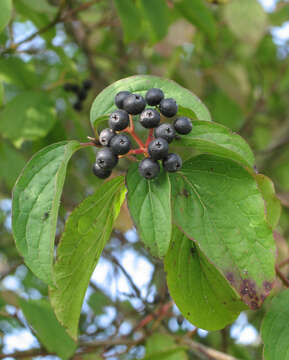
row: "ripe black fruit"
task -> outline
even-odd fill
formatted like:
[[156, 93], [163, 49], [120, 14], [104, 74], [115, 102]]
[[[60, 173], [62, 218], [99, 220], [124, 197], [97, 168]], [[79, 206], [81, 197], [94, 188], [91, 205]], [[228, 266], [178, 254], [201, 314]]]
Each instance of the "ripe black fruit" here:
[[127, 153], [131, 148], [131, 142], [128, 136], [124, 134], [117, 134], [111, 139], [110, 143], [110, 147], [114, 154], [117, 155], [123, 155]]
[[168, 99], [163, 99], [160, 103], [159, 107], [160, 111], [164, 116], [168, 117], [172, 117], [176, 115], [178, 110], [178, 107], [175, 100], [171, 98], [166, 98]]
[[164, 139], [170, 144], [175, 137], [176, 133], [174, 127], [169, 123], [163, 123], [157, 127], [154, 132], [156, 138], [158, 138], [160, 137]]
[[63, 87], [65, 91], [67, 91], [77, 93], [79, 92], [80, 88], [78, 84], [66, 83]]
[[92, 87], [92, 81], [88, 79], [84, 80], [82, 84], [83, 84], [83, 88], [86, 90], [90, 90]]
[[148, 105], [155, 106], [159, 104], [164, 97], [164, 94], [162, 90], [157, 88], [151, 88], [153, 89], [149, 89], [146, 94], [145, 99]]
[[111, 140], [115, 135], [115, 133], [109, 128], [107, 128], [102, 130], [99, 136], [99, 141], [101, 145], [105, 146], [109, 146], [109, 144]]
[[154, 178], [158, 175], [160, 171], [160, 167], [157, 161], [154, 160], [150, 158], [146, 158], [140, 162], [139, 167], [139, 173], [145, 178], [149, 180]]
[[163, 166], [166, 171], [171, 172], [175, 172], [181, 169], [182, 165], [182, 160], [178, 154], [171, 153], [164, 159], [163, 160]]
[[123, 102], [123, 109], [127, 111], [129, 114], [136, 115], [141, 113], [144, 109], [146, 105], [146, 103], [144, 99], [141, 95], [137, 94], [131, 94], [126, 97], [125, 98]]
[[83, 108], [82, 103], [83, 102], [78, 100], [73, 106], [73, 108], [77, 111], [81, 111]]
[[98, 151], [96, 155], [96, 163], [99, 167], [103, 169], [110, 170], [117, 164], [118, 160], [117, 156], [113, 153], [112, 149], [105, 147]]
[[112, 113], [111, 114], [109, 118], [109, 125], [111, 129], [115, 131], [119, 131], [124, 129], [128, 126], [129, 122], [129, 116], [127, 112], [123, 110], [119, 109], [121, 110], [117, 110]]
[[158, 111], [154, 109], [148, 108], [150, 109], [146, 109], [141, 113], [140, 118], [140, 122], [143, 127], [148, 128], [153, 128], [159, 125], [160, 121], [160, 115]]
[[168, 143], [165, 139], [161, 138], [157, 138], [152, 141], [151, 142], [148, 147], [148, 152], [152, 159], [157, 160], [158, 160], [162, 159], [166, 157], [168, 153]]
[[116, 94], [115, 99], [115, 104], [119, 109], [123, 109], [123, 102], [125, 98], [129, 95], [130, 95], [132, 94], [128, 91], [120, 91], [120, 92]]
[[180, 117], [175, 120], [174, 125], [175, 130], [180, 134], [185, 135], [189, 133], [192, 129], [192, 124], [190, 119], [186, 117]]
[[104, 179], [110, 176], [112, 171], [109, 169], [104, 169], [99, 166], [98, 163], [96, 163], [94, 164], [92, 169], [94, 174], [98, 177], [102, 179]]
[[79, 102], [80, 101], [82, 101], [86, 99], [87, 95], [87, 91], [83, 88], [79, 90], [77, 94]]

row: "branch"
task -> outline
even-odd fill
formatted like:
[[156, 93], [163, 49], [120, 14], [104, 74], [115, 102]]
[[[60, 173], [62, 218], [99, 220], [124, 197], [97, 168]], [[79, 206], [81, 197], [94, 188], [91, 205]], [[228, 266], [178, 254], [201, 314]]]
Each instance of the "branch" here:
[[187, 346], [194, 352], [198, 355], [203, 355], [204, 358], [210, 360], [239, 360], [236, 358], [208, 347], [187, 338], [180, 338], [180, 343]]
[[275, 268], [277, 276], [279, 277], [285, 287], [289, 288], [289, 281], [285, 275], [281, 272], [278, 265], [276, 265]]
[[7, 276], [14, 272], [17, 268], [18, 266], [22, 264], [22, 262], [18, 262], [16, 263], [9, 268], [7, 270], [0, 274], [0, 281], [1, 281]]

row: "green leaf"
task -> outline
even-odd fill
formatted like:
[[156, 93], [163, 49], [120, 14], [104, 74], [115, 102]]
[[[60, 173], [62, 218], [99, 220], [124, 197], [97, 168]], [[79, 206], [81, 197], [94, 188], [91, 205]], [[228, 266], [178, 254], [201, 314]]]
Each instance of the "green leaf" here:
[[275, 188], [273, 183], [270, 178], [262, 174], [257, 174], [255, 177], [256, 180], [259, 188], [265, 201], [266, 207], [266, 217], [269, 224], [274, 230], [276, 226], [277, 226], [281, 215], [281, 206], [280, 201], [277, 197], [275, 193]]
[[193, 147], [199, 151], [228, 158], [239, 162], [244, 165], [252, 167], [254, 165], [255, 161], [253, 153], [246, 141], [240, 136], [229, 129], [219, 124], [206, 121], [192, 121], [193, 129], [188, 135], [182, 136], [180, 140], [176, 142], [176, 145]]
[[12, 14], [12, 0], [1, 0], [0, 5], [0, 32], [4, 31], [3, 30], [9, 22]]
[[74, 353], [77, 347], [73, 340], [69, 337], [65, 330], [60, 324], [57, 320], [53, 311], [50, 305], [47, 301], [43, 299], [39, 300], [31, 300], [27, 301], [23, 299], [20, 299], [19, 302], [24, 315], [28, 322], [32, 327], [40, 341], [49, 352], [55, 353], [61, 358], [65, 360], [71, 357]]
[[0, 175], [0, 179], [2, 178], [9, 189], [13, 189], [12, 188], [21, 170], [25, 165], [25, 160], [21, 153], [13, 148], [9, 143], [2, 140], [0, 143], [0, 168], [6, 171], [1, 171]]
[[171, 211], [171, 187], [169, 178], [166, 172], [162, 171], [160, 175], [155, 179], [149, 181], [140, 175], [138, 169], [138, 164], [131, 165], [127, 174], [126, 183], [128, 191], [127, 198], [129, 210], [139, 232], [141, 238], [147, 247], [148, 246], [154, 256], [163, 257], [166, 253], [168, 249], [171, 237], [171, 228], [172, 224]]
[[149, 337], [146, 342], [146, 355], [143, 360], [157, 360], [161, 359], [166, 360], [184, 360], [188, 359], [187, 355], [186, 355], [184, 347], [177, 346], [175, 339], [171, 336], [166, 334], [160, 333], [155, 333]]
[[105, 307], [111, 305], [112, 302], [111, 301], [109, 297], [104, 294], [101, 290], [98, 291], [91, 294], [88, 300], [88, 304], [93, 311], [95, 315], [99, 315], [103, 314], [104, 310]]
[[231, 30], [236, 36], [238, 38], [253, 47], [255, 47], [261, 39], [265, 33], [267, 26], [267, 16], [265, 11], [260, 3], [256, 0], [231, 0], [224, 8], [224, 14], [225, 20]]
[[3, 105], [4, 101], [4, 87], [3, 82], [0, 81], [0, 109]]
[[56, 112], [54, 106], [47, 93], [41, 92], [34, 92], [30, 91], [28, 92], [24, 92], [16, 96], [8, 103], [0, 114], [0, 131], [3, 135], [5, 137], [15, 142], [25, 140], [35, 140], [44, 136], [53, 128], [56, 118]]
[[246, 308], [240, 297], [215, 267], [208, 260], [192, 240], [188, 239], [178, 228], [174, 227], [169, 250], [165, 258], [165, 270], [167, 274], [167, 281], [170, 294], [185, 318], [189, 320], [192, 324], [203, 329], [210, 330], [218, 330], [223, 328], [234, 321], [242, 310]]
[[272, 302], [269, 309], [264, 318], [261, 329], [261, 335], [264, 345], [264, 360], [289, 360], [289, 350], [288, 346], [289, 342], [289, 288], [288, 290], [283, 291], [273, 298]]
[[72, 212], [67, 221], [65, 227], [57, 252], [57, 260], [55, 266], [55, 282], [56, 286], [50, 288], [50, 299], [58, 319], [65, 327], [70, 335], [75, 339], [77, 338], [77, 328], [82, 304], [89, 281], [104, 247], [110, 236], [114, 222], [119, 212], [125, 196], [124, 177], [117, 177], [105, 183], [99, 187], [93, 195], [87, 198]]
[[139, 10], [135, 5], [134, 1], [130, 0], [114, 0], [114, 3], [121, 21], [123, 29], [124, 35], [124, 39], [127, 43], [138, 39], [142, 33], [142, 15]]
[[30, 89], [36, 86], [39, 86], [39, 78], [37, 77], [35, 69], [32, 63], [25, 62], [18, 58], [9, 56], [9, 58], [4, 58], [0, 59], [0, 80], [6, 83], [10, 83], [19, 87], [23, 89]]
[[159, 1], [151, 0], [141, 0], [140, 3], [142, 9], [143, 15], [148, 25], [152, 40], [152, 43], [158, 42], [160, 40], [165, 37], [168, 31], [169, 21], [169, 16], [167, 4], [165, 0], [157, 0]]
[[278, 6], [276, 10], [269, 15], [270, 16], [270, 20], [273, 26], [281, 26], [283, 23], [288, 21], [289, 15], [289, 4], [283, 3]]
[[181, 13], [183, 17], [196, 26], [213, 40], [216, 38], [217, 32], [217, 27], [216, 22], [212, 13], [209, 9], [205, 4], [204, 0], [193, 0], [195, 1], [187, 0], [178, 0], [175, 4], [176, 9]]
[[52, 268], [54, 249], [54, 243], [60, 198], [65, 177], [67, 164], [74, 152], [80, 148], [79, 142], [74, 141], [65, 141], [48, 146], [37, 153], [30, 161], [23, 170], [17, 181], [13, 191], [12, 214], [12, 227], [17, 248], [22, 255], [27, 266], [42, 280], [47, 283], [53, 283]]
[[22, 0], [20, 1], [32, 10], [41, 13], [45, 13], [49, 14], [56, 15], [57, 9], [57, 7], [53, 6], [50, 5], [47, 0]]
[[115, 95], [120, 91], [126, 90], [144, 95], [148, 89], [155, 87], [160, 88], [164, 91], [166, 97], [173, 97], [177, 102], [179, 106], [179, 114], [183, 114], [194, 117], [195, 116], [200, 120], [211, 120], [210, 114], [205, 106], [193, 93], [179, 85], [173, 81], [154, 76], [144, 75], [137, 75], [120, 80], [112, 84], [103, 90], [94, 100], [91, 110], [90, 119], [92, 126], [96, 129], [101, 122], [107, 118], [112, 111], [116, 109], [114, 102]]
[[173, 193], [173, 209], [175, 223], [182, 228], [186, 235], [197, 243], [203, 253], [230, 282], [235, 289], [241, 296], [243, 301], [252, 309], [257, 309], [262, 303], [271, 290], [275, 276], [274, 264], [276, 251], [272, 231], [266, 221], [264, 211], [264, 202], [254, 178], [240, 165], [231, 160], [209, 155], [201, 155], [184, 163], [182, 170], [171, 177]]

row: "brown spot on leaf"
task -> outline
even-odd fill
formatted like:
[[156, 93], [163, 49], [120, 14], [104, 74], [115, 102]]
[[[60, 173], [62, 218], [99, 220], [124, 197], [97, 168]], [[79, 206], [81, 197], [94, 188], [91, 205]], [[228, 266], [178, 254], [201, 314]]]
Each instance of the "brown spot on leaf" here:
[[234, 282], [234, 277], [233, 273], [230, 272], [226, 274], [226, 277], [227, 279], [230, 283], [231, 284], [235, 283]]
[[258, 309], [258, 303], [254, 301], [251, 301], [250, 305], [251, 309], [255, 310]]
[[272, 290], [273, 286], [273, 285], [272, 283], [268, 281], [264, 281], [263, 284], [263, 286], [266, 292], [270, 292]]
[[182, 196], [183, 194], [187, 199], [189, 197], [189, 193], [187, 189], [184, 188], [182, 192]]

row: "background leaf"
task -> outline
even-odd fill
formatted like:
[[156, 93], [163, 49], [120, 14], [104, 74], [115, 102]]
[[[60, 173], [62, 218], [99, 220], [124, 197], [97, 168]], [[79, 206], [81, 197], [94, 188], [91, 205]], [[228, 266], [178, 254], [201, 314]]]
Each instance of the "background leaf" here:
[[193, 130], [187, 135], [179, 137], [182, 138], [175, 143], [178, 145], [192, 147], [199, 151], [228, 158], [239, 162], [247, 166], [253, 166], [255, 162], [254, 155], [248, 144], [242, 137], [223, 126], [212, 122], [202, 121], [193, 121]]
[[0, 32], [3, 31], [3, 30], [9, 22], [12, 14], [12, 0], [1, 0], [0, 7]]
[[31, 325], [40, 341], [41, 341], [47, 350], [58, 355], [61, 359], [69, 359], [74, 353], [76, 349], [76, 345], [72, 339], [68, 335], [63, 327], [59, 323], [56, 318], [54, 313], [50, 305], [47, 301], [43, 299], [37, 300], [29, 300], [19, 299], [20, 306], [27, 321]]
[[177, 225], [181, 227], [188, 237], [196, 241], [202, 251], [207, 257], [222, 273], [241, 296], [244, 302], [252, 309], [257, 309], [262, 303], [272, 288], [275, 275], [274, 263], [275, 259], [275, 245], [271, 230], [265, 219], [264, 208], [264, 202], [254, 179], [243, 167], [228, 159], [206, 155], [202, 155], [185, 162], [180, 172], [171, 178], [173, 193], [173, 205], [174, 219]]
[[166, 253], [169, 246], [171, 235], [172, 218], [171, 217], [171, 187], [169, 178], [167, 173], [163, 171], [160, 174], [156, 179], [148, 181], [138, 173], [138, 163], [130, 166], [126, 179], [126, 183], [128, 191], [127, 198], [129, 210], [139, 232], [141, 238], [145, 244], [151, 251], [154, 256], [163, 257]]
[[166, 97], [173, 97], [177, 102], [179, 106], [179, 114], [183, 113], [195, 116], [200, 120], [206, 120], [210, 121], [211, 119], [210, 115], [207, 109], [197, 97], [189, 91], [171, 80], [163, 79], [155, 76], [143, 75], [139, 75], [130, 77], [117, 81], [103, 90], [95, 99], [91, 108], [90, 120], [93, 127], [97, 129], [99, 123], [105, 119], [116, 107], [114, 103], [114, 97], [119, 91], [126, 90], [144, 95], [148, 89], [155, 87], [160, 88], [164, 91]]
[[12, 227], [17, 248], [22, 255], [27, 266], [41, 279], [47, 283], [52, 283], [52, 266], [54, 250], [54, 242], [60, 198], [65, 177], [67, 164], [74, 152], [80, 148], [79, 142], [74, 141], [53, 144], [39, 151], [30, 161], [23, 170], [13, 190], [12, 217]]
[[264, 360], [289, 360], [289, 350], [288, 346], [289, 342], [289, 325], [288, 327], [289, 319], [289, 289], [281, 292], [273, 299], [268, 311], [265, 316], [262, 324], [261, 333], [262, 338], [264, 345]]
[[110, 236], [114, 222], [118, 215], [125, 196], [124, 177], [117, 177], [100, 186], [93, 195], [87, 198], [72, 212], [67, 221], [65, 227], [60, 243], [57, 250], [57, 259], [54, 272], [56, 286], [50, 288], [50, 299], [58, 319], [65, 327], [70, 335], [75, 339], [77, 338], [77, 329], [81, 308], [85, 293], [89, 283], [90, 278], [104, 247]]
[[167, 334], [159, 333], [155, 333], [147, 338], [145, 349], [146, 347], [146, 355], [143, 360], [156, 360], [160, 359], [167, 360], [184, 360], [188, 359], [188, 358], [183, 348], [177, 345], [175, 339], [171, 336]]
[[2, 133], [4, 137], [8, 138], [13, 141], [26, 140], [35, 140], [45, 136], [52, 128], [56, 119], [56, 113], [54, 107], [54, 105], [49, 97], [46, 93], [37, 91], [39, 92], [27, 92], [19, 94], [8, 103], [6, 105], [4, 109], [0, 114], [0, 133]]
[[184, 317], [197, 327], [208, 330], [218, 330], [233, 322], [238, 316], [240, 312], [246, 308], [240, 297], [215, 267], [208, 260], [192, 240], [188, 239], [177, 227], [174, 227], [169, 250], [165, 258], [165, 270], [167, 274], [167, 281], [170, 294]]

